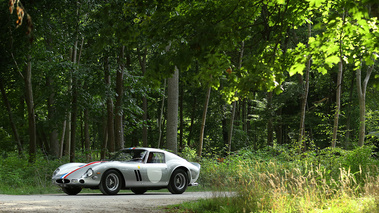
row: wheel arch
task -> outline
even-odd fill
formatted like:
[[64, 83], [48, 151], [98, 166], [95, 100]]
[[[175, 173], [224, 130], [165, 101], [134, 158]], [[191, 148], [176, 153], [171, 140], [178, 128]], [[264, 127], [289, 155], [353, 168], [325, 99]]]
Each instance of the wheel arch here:
[[172, 171], [170, 175], [170, 181], [172, 177], [172, 176], [175, 171], [180, 169], [185, 171], [187, 176], [187, 184], [189, 184], [191, 179], [191, 173], [189, 169], [187, 167], [183, 166], [179, 166], [174, 169]]
[[101, 181], [102, 183], [104, 177], [103, 175], [107, 172], [111, 170], [113, 170], [119, 173], [120, 177], [122, 178], [121, 183], [121, 189], [125, 188], [126, 183], [125, 182], [125, 178], [123, 174], [119, 169], [115, 168], [109, 168], [105, 170], [104, 169], [104, 173], [103, 171], [100, 179], [100, 183], [99, 184], [101, 184]]

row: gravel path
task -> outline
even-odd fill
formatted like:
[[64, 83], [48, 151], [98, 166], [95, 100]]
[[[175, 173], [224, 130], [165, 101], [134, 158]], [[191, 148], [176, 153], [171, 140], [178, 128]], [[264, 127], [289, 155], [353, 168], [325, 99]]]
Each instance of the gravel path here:
[[33, 195], [0, 195], [0, 212], [66, 212], [74, 213], [77, 212], [85, 213], [110, 212], [140, 212], [144, 213], [151, 212], [164, 212], [164, 209], [159, 207], [168, 205], [177, 204], [188, 201], [194, 201], [203, 198], [209, 198], [213, 196], [213, 192], [186, 192], [180, 195], [174, 195], [167, 192], [148, 192], [143, 195], [136, 195], [132, 193], [122, 193], [112, 196], [106, 196], [99, 193], [85, 193], [74, 196], [69, 196], [65, 194]]

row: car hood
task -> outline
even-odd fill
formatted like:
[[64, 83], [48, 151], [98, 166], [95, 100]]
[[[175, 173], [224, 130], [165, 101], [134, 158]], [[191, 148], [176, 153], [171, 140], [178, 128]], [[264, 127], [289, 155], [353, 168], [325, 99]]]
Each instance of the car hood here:
[[94, 161], [96, 162], [86, 163], [68, 163], [61, 166], [57, 169], [57, 173], [53, 176], [58, 176], [61, 178], [65, 178], [70, 175], [77, 172], [83, 173], [87, 171], [87, 169], [98, 164], [100, 164], [105, 162], [107, 161]]

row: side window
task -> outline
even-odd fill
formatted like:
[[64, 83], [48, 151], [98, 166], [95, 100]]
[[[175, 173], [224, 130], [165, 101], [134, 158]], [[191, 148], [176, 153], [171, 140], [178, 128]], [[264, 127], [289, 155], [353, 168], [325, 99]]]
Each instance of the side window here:
[[165, 163], [165, 158], [164, 153], [156, 152], [150, 152], [147, 160], [147, 163]]

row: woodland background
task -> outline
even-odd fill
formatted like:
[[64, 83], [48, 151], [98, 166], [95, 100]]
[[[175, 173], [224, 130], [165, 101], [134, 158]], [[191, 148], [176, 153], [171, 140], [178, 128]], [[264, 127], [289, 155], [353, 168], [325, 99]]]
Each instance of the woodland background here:
[[122, 147], [145, 146], [164, 148], [180, 153], [185, 147], [197, 150], [197, 155], [212, 154], [223, 156], [247, 147], [256, 150], [269, 146], [284, 145], [294, 147], [300, 152], [335, 147], [349, 149], [366, 144], [377, 144], [379, 132], [378, 89], [379, 78], [377, 64], [379, 41], [378, 24], [379, 6], [376, 0], [273, 0], [230, 0], [226, 1], [174, 0], [81, 1], [13, 0], [0, 0], [0, 47], [1, 96], [0, 107], [0, 149], [3, 156], [13, 151], [28, 157], [30, 163], [34, 161], [38, 152], [53, 158], [68, 156], [70, 161], [75, 161], [77, 153], [83, 153], [89, 161], [94, 157], [103, 158]]
[[191, 161], [198, 161], [202, 165], [198, 188], [189, 190], [233, 191], [234, 197], [215, 196], [214, 198], [172, 207], [173, 211], [198, 212], [379, 212], [379, 163], [377, 156], [379, 129], [378, 91], [379, 77], [377, 64], [379, 43], [378, 21], [379, 5], [377, 0], [143, 0], [63, 0], [59, 1], [39, 0], [0, 0], [0, 180], [0, 194], [35, 194], [56, 192], [57, 188], [51, 185], [51, 175], [57, 167], [67, 162], [105, 159], [120, 148], [135, 146], [148, 146], [168, 149]]

